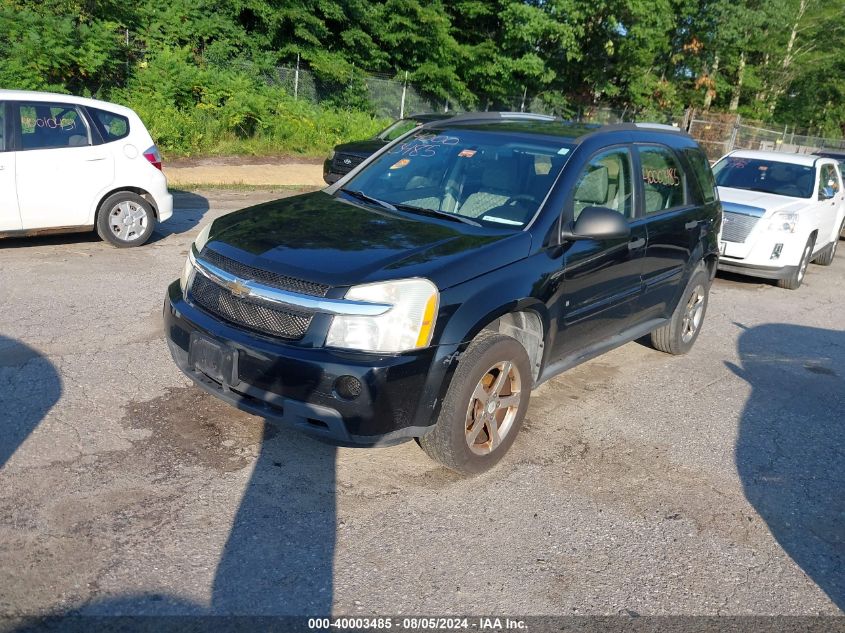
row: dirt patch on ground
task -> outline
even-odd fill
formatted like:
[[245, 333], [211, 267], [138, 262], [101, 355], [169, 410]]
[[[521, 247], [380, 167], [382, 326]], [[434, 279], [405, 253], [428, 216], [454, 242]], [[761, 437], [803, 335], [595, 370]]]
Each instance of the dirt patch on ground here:
[[237, 164], [200, 164], [179, 167], [170, 163], [165, 166], [164, 171], [170, 186], [199, 185], [232, 185], [325, 187], [322, 175], [322, 165], [318, 163], [299, 162], [277, 163], [270, 162], [265, 158], [263, 163]]

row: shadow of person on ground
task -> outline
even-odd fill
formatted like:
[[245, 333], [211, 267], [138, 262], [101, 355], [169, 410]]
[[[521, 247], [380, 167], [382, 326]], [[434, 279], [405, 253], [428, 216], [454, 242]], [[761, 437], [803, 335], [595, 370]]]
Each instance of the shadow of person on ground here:
[[736, 463], [746, 496], [784, 550], [840, 609], [845, 609], [845, 332], [784, 324], [768, 324], [745, 329], [737, 343], [742, 366], [726, 363], [735, 374], [748, 382], [753, 389], [742, 413], [736, 448]]
[[9, 459], [38, 425], [60, 398], [62, 391], [62, 383], [56, 369], [50, 361], [32, 348], [19, 341], [0, 335], [0, 469], [4, 466]]

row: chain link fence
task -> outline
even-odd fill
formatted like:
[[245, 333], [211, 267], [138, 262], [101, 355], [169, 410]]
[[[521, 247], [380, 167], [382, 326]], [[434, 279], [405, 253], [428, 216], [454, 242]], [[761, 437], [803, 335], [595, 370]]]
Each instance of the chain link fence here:
[[715, 161], [723, 155], [735, 149], [745, 149], [804, 153], [809, 154], [824, 150], [834, 150], [845, 151], [845, 139], [837, 139], [808, 135], [797, 135], [794, 131], [790, 133], [786, 127], [782, 130], [769, 129], [743, 121], [740, 115], [708, 113], [689, 111], [687, 131], [704, 149], [710, 160]]

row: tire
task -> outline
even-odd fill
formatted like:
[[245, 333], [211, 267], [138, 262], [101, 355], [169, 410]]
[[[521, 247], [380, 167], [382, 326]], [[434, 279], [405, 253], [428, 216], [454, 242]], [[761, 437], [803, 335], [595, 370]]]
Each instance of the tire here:
[[806, 244], [802, 257], [796, 270], [787, 278], [777, 280], [777, 285], [781, 288], [793, 290], [797, 289], [802, 285], [806, 272], [809, 263], [811, 258], [815, 240], [811, 235]]
[[127, 191], [116, 193], [105, 199], [98, 210], [96, 225], [97, 232], [102, 239], [119, 248], [133, 247], [142, 245], [151, 237], [156, 225], [156, 217], [152, 205], [146, 200], [137, 194]]
[[822, 254], [818, 256], [812, 261], [816, 264], [823, 266], [828, 266], [832, 264], [834, 260], [839, 240], [838, 233], [836, 237], [832, 242], [829, 249]]
[[[471, 344], [460, 360], [432, 431], [419, 439], [419, 444], [431, 458], [446, 467], [463, 474], [478, 474], [491, 468], [499, 462], [513, 442], [521, 426], [527, 410], [533, 381], [529, 359], [523, 346], [513, 338], [491, 332], [482, 332]], [[496, 405], [515, 395], [516, 401], [506, 408], [502, 405], [494, 410], [491, 417], [489, 406]], [[498, 380], [505, 370], [507, 376], [500, 385]], [[494, 420], [497, 432], [494, 436], [490, 422]], [[491, 399], [490, 394], [498, 387], [498, 392]]]
[[674, 355], [682, 355], [688, 353], [697, 339], [702, 327], [709, 299], [710, 277], [708, 270], [701, 264], [693, 274], [685, 288], [677, 305], [668, 323], [658, 328], [651, 333], [651, 341], [653, 346], [660, 351]]

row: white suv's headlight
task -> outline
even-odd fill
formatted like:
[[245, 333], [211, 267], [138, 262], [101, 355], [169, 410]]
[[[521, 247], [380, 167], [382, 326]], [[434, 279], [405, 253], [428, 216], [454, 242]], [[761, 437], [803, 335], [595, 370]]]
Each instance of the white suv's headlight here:
[[[186, 260], [180, 280], [180, 286], [184, 294], [186, 292], [192, 275], [194, 271], [191, 254], [190, 251]], [[208, 223], [201, 231], [193, 243], [193, 247], [195, 247], [198, 253], [201, 251], [207, 242], [209, 237], [211, 227], [211, 223]]]
[[774, 214], [770, 220], [768, 228], [773, 231], [780, 231], [794, 234], [799, 217], [797, 213], [785, 212], [780, 212]]
[[427, 347], [430, 343], [435, 324], [439, 303], [439, 293], [435, 285], [427, 279], [417, 278], [353, 286], [345, 295], [345, 299], [391, 304], [392, 308], [379, 316], [334, 316], [326, 340], [326, 346], [366, 351], [392, 353]]

